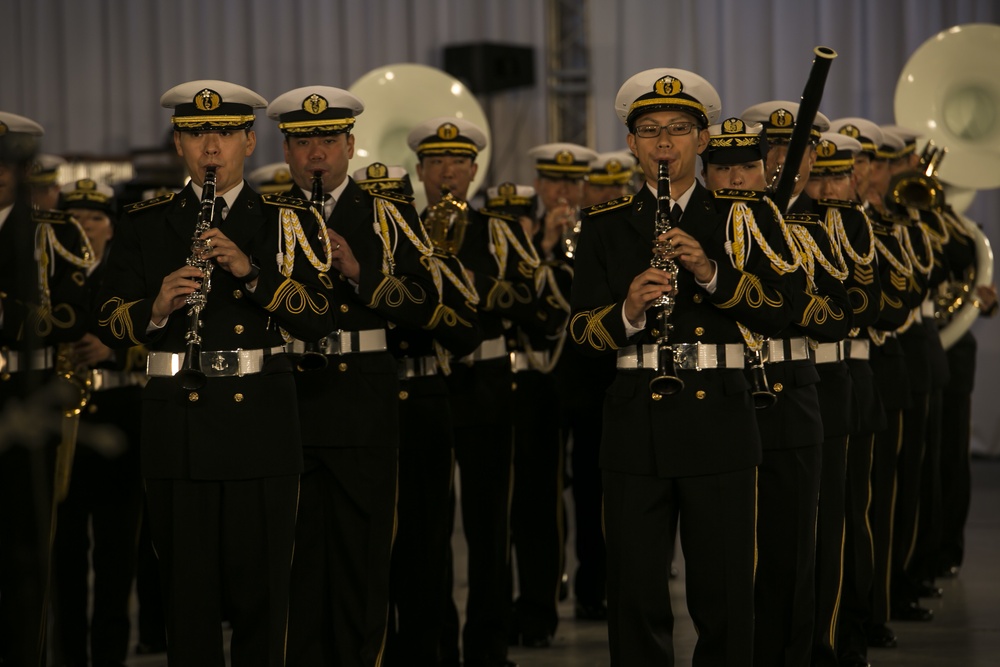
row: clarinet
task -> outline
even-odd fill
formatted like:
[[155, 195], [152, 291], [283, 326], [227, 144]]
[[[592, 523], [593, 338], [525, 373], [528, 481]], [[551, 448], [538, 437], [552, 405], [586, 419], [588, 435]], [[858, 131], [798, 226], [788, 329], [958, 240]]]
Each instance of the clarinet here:
[[[295, 368], [299, 371], [312, 371], [325, 369], [329, 363], [323, 351], [326, 341], [318, 342], [304, 342], [304, 352], [298, 357]], [[312, 176], [311, 204], [317, 214], [320, 226], [325, 225], [323, 175], [322, 171], [316, 170]], [[317, 233], [322, 236], [325, 232], [321, 227]]]
[[211, 228], [215, 211], [216, 175], [216, 167], [208, 166], [205, 174], [198, 221], [195, 226], [191, 246], [191, 254], [186, 261], [187, 265], [198, 268], [204, 273], [200, 287], [186, 297], [188, 324], [185, 338], [187, 349], [183, 366], [177, 375], [183, 389], [193, 391], [201, 388], [205, 385], [206, 377], [201, 365], [201, 347], [202, 339], [200, 333], [201, 322], [200, 315], [207, 302], [207, 296], [211, 289], [211, 274], [214, 264], [204, 256], [212, 247], [208, 241], [201, 239], [202, 235]]
[[[656, 341], [657, 349], [657, 368], [659, 374], [650, 381], [649, 386], [651, 392], [661, 395], [673, 395], [684, 389], [684, 382], [677, 375], [675, 368], [675, 358], [673, 349], [667, 340], [672, 326], [668, 321], [675, 305], [675, 297], [671, 294], [663, 294], [654, 301], [652, 306], [659, 309], [656, 316], [660, 334]], [[671, 229], [670, 208], [670, 184], [667, 161], [660, 161], [658, 170], [657, 207], [651, 266], [663, 270], [672, 274], [675, 287], [678, 268], [676, 261], [668, 257], [673, 251], [672, 243], [667, 240], [659, 240], [660, 236]]]

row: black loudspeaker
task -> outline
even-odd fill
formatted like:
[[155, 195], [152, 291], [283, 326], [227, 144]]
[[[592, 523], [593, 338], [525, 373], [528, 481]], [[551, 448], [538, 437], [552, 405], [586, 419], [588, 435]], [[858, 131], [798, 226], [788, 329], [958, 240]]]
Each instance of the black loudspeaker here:
[[534, 69], [534, 48], [513, 45], [482, 42], [478, 43], [448, 46], [444, 48], [444, 67], [445, 71], [463, 81], [474, 94], [490, 93], [513, 88], [531, 86], [535, 84]]

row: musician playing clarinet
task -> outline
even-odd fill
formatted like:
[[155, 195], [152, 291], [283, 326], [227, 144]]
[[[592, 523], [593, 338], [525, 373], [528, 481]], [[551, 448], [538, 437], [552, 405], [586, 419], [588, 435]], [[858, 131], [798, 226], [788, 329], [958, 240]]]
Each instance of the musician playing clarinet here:
[[[295, 251], [283, 245], [301, 223], [297, 211], [261, 197], [244, 183], [244, 161], [255, 151], [254, 110], [267, 102], [253, 91], [225, 81], [201, 80], [180, 84], [163, 94], [160, 105], [173, 109], [174, 144], [192, 179], [182, 191], [132, 205], [123, 214], [98, 300], [97, 332], [104, 343], [116, 349], [144, 343], [150, 351], [143, 400], [141, 454], [153, 543], [158, 554], [166, 618], [168, 663], [180, 665], [224, 665], [222, 619], [230, 621], [232, 665], [284, 666], [289, 581], [302, 451], [292, 364], [284, 353], [282, 332], [312, 341], [332, 329], [331, 304], [322, 290], [323, 278], [307, 260], [294, 262], [294, 272], [275, 258]], [[199, 315], [191, 317], [196, 292], [204, 298]]]
[[[745, 374], [746, 329], [772, 335], [788, 324], [791, 312], [781, 268], [788, 258], [768, 256], [781, 246], [781, 233], [770, 208], [753, 193], [726, 191], [713, 194], [695, 180], [696, 158], [709, 144], [708, 126], [719, 119], [721, 102], [713, 86], [695, 73], [664, 67], [637, 73], [622, 85], [615, 102], [616, 112], [628, 128], [627, 141], [648, 179], [636, 195], [619, 198], [584, 210], [572, 294], [570, 336], [584, 355], [616, 355], [618, 370], [605, 399], [601, 456], [608, 563], [608, 618], [612, 665], [674, 665], [669, 583], [672, 530], [678, 520], [686, 564], [687, 606], [699, 632], [692, 664], [737, 666], [752, 664], [754, 539], [756, 472], [761, 453], [751, 386]], [[659, 162], [668, 162], [669, 200], [665, 204], [671, 228], [659, 237], [676, 269], [652, 268]], [[659, 369], [658, 340], [672, 347], [673, 369]], [[673, 297], [668, 319], [650, 306], [666, 293]], [[665, 383], [674, 393], [661, 393], [652, 379], [672, 372], [680, 382]], [[755, 238], [767, 240], [766, 251]]]

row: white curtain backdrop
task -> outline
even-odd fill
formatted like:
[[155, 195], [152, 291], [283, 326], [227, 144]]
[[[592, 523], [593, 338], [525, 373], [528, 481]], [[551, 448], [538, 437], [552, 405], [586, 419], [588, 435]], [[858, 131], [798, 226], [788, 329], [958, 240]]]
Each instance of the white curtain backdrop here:
[[[29, 116], [46, 127], [45, 152], [83, 156], [127, 156], [131, 150], [161, 146], [167, 138], [170, 112], [158, 106], [160, 94], [175, 84], [192, 79], [223, 79], [246, 85], [269, 99], [292, 88], [315, 83], [346, 88], [371, 69], [396, 62], [414, 62], [442, 68], [444, 45], [494, 42], [534, 47], [536, 86], [480, 96], [493, 136], [493, 158], [487, 183], [511, 180], [530, 183], [534, 173], [524, 154], [532, 145], [564, 138], [551, 135], [546, 125], [546, 1], [523, 0], [0, 0], [0, 109]], [[1000, 3], [995, 0], [577, 0], [586, 6], [592, 147], [602, 152], [624, 148], [624, 129], [612, 111], [614, 95], [627, 76], [649, 67], [670, 66], [695, 70], [718, 87], [725, 115], [735, 115], [751, 104], [770, 99], [799, 100], [817, 44], [836, 49], [821, 108], [828, 117], [863, 116], [880, 123], [894, 123], [893, 96], [897, 78], [910, 55], [928, 38], [955, 24], [1000, 22]], [[975, 449], [1000, 455], [1000, 373], [1000, 320], [976, 324], [979, 346], [978, 385], [974, 402]], [[1000, 194], [981, 191], [969, 212], [1000, 249]], [[281, 160], [280, 137], [274, 125], [260, 114], [257, 124], [259, 145], [249, 168]], [[400, 106], [400, 116], [419, 115], [419, 98]], [[998, 77], [996, 54], [984, 58], [983, 69]]]

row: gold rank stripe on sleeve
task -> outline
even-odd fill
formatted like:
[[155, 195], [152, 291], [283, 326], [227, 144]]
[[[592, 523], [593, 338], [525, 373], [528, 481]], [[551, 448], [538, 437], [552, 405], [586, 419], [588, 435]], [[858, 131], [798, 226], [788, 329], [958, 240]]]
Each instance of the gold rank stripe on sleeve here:
[[321, 315], [326, 313], [329, 308], [329, 303], [325, 296], [320, 295], [321, 302], [313, 300], [303, 285], [287, 277], [276, 290], [270, 302], [264, 308], [269, 312], [274, 312], [282, 308], [292, 314], [301, 314], [308, 307], [312, 313]]
[[408, 302], [420, 305], [427, 301], [427, 295], [420, 285], [412, 282], [405, 282], [391, 275], [384, 275], [379, 285], [375, 288], [370, 302], [367, 307], [373, 309], [383, 306], [389, 308], [397, 308]]
[[603, 323], [603, 318], [615, 309], [616, 303], [589, 311], [579, 312], [572, 317], [569, 327], [572, 337], [577, 344], [588, 345], [596, 351], [615, 350], [619, 349], [615, 344], [612, 336]]
[[113, 297], [104, 303], [101, 309], [102, 313], [110, 311], [107, 317], [98, 320], [98, 325], [107, 329], [116, 339], [123, 340], [127, 339], [135, 345], [141, 344], [134, 334], [134, 323], [130, 310], [139, 300], [126, 303], [119, 297]]
[[513, 308], [516, 303], [529, 304], [533, 297], [528, 286], [522, 283], [514, 283], [501, 280], [497, 280], [487, 295], [484, 310], [507, 309]]
[[735, 289], [732, 297], [717, 307], [724, 309], [729, 309], [743, 303], [750, 307], [755, 309], [766, 305], [774, 308], [781, 307], [783, 299], [780, 295], [776, 301], [767, 296], [759, 279], [751, 274], [743, 273]]
[[278, 194], [267, 194], [262, 196], [262, 199], [265, 204], [285, 208], [290, 208], [300, 210], [309, 210], [311, 206], [310, 202], [304, 200], [299, 198], [286, 196]]
[[58, 210], [34, 210], [32, 213], [32, 220], [38, 224], [46, 223], [51, 224], [68, 224], [70, 220], [70, 216], [67, 212]]
[[127, 213], [135, 213], [146, 209], [152, 207], [167, 203], [175, 199], [176, 193], [168, 193], [161, 196], [128, 205], [123, 209]]
[[818, 224], [820, 220], [818, 215], [813, 213], [787, 213], [783, 215], [786, 223], [804, 224]]
[[762, 191], [730, 189], [721, 189], [713, 191], [713, 196], [717, 199], [755, 201], [759, 201], [763, 200], [765, 193]]
[[802, 327], [806, 327], [812, 324], [822, 326], [829, 320], [839, 321], [844, 319], [844, 314], [835, 304], [831, 305], [828, 297], [816, 295], [810, 296], [810, 301], [803, 314], [802, 320], [797, 324]]
[[598, 215], [630, 205], [633, 199], [633, 195], [627, 195], [620, 198], [610, 200], [606, 202], [594, 205], [584, 210], [590, 216]]

